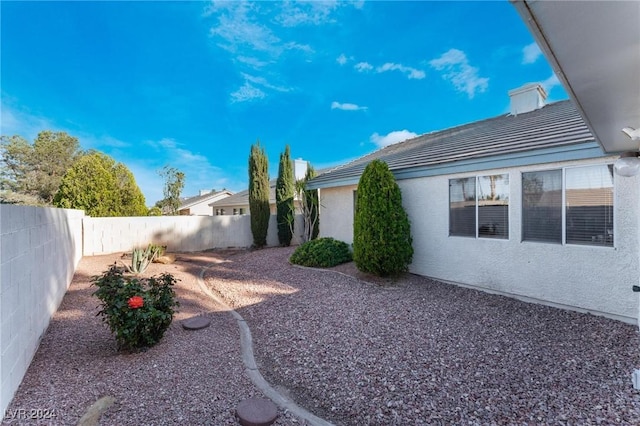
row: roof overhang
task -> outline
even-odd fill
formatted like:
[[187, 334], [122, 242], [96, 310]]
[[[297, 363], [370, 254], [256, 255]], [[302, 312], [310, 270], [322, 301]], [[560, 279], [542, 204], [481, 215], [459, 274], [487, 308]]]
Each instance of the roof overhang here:
[[526, 24], [598, 142], [606, 152], [638, 151], [639, 141], [633, 141], [620, 130], [626, 127], [640, 128], [640, 1], [568, 1], [510, 0]]

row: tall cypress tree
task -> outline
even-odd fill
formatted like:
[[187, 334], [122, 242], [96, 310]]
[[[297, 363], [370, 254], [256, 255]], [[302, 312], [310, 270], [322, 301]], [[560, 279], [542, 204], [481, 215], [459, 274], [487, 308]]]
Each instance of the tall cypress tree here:
[[[316, 239], [319, 233], [319, 204], [318, 189], [304, 190], [304, 207], [309, 210], [304, 214], [305, 218], [309, 223], [305, 228], [307, 232], [308, 240]], [[306, 173], [304, 179], [305, 183], [316, 176], [316, 172], [312, 165], [308, 163]]]
[[277, 213], [278, 235], [279, 242], [281, 246], [290, 246], [293, 233], [295, 208], [294, 205], [294, 173], [290, 155], [290, 147], [286, 144], [284, 152], [280, 154], [280, 158], [277, 182], [276, 183], [276, 203]]
[[255, 248], [261, 248], [266, 246], [266, 241], [270, 216], [269, 199], [269, 188], [268, 159], [264, 149], [258, 140], [251, 148], [249, 159], [249, 203], [252, 234]]
[[401, 191], [386, 163], [380, 160], [375, 160], [368, 164], [363, 173], [358, 184], [354, 225], [353, 257], [355, 263], [359, 270], [382, 276], [394, 275], [407, 270], [413, 255], [412, 241], [408, 216], [402, 205]]

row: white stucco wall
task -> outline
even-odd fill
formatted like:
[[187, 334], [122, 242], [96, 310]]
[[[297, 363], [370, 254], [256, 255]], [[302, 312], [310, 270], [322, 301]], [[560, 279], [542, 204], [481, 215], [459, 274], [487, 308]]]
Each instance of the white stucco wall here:
[[[638, 317], [638, 293], [631, 292], [631, 286], [638, 283], [640, 272], [638, 265], [639, 253], [640, 178], [623, 178], [615, 175], [614, 228], [615, 248], [528, 242], [521, 242], [521, 173], [575, 165], [602, 164], [601, 160], [550, 164], [512, 169], [500, 169], [471, 173], [402, 180], [398, 182], [403, 194], [403, 203], [410, 219], [415, 252], [410, 271], [422, 275], [531, 300], [607, 315], [625, 321], [635, 323]], [[449, 236], [449, 179], [471, 176], [504, 173], [510, 174], [509, 239], [503, 240]], [[354, 187], [322, 189], [324, 207], [322, 212], [330, 216], [328, 221], [321, 215], [320, 234], [352, 242], [352, 194]]]
[[353, 218], [354, 214], [353, 193], [357, 188], [357, 185], [332, 188], [324, 188], [320, 190], [320, 222], [319, 237], [329, 237], [352, 244], [353, 240]]
[[82, 222], [84, 211], [7, 205], [0, 204], [0, 315], [1, 319], [0, 328], [0, 414], [8, 406], [27, 369], [53, 314], [57, 309], [70, 283], [77, 265], [82, 255]]
[[[144, 247], [151, 243], [166, 245], [169, 251], [184, 252], [199, 251], [216, 248], [239, 247], [250, 247], [253, 242], [249, 215], [226, 215], [224, 216], [175, 216], [112, 218], [97, 218], [85, 217], [84, 222], [84, 255], [88, 256], [128, 251], [135, 247]], [[276, 216], [271, 215], [267, 239], [268, 246], [278, 246]], [[302, 215], [297, 215], [295, 221], [296, 228], [292, 244], [299, 244], [302, 227]]]

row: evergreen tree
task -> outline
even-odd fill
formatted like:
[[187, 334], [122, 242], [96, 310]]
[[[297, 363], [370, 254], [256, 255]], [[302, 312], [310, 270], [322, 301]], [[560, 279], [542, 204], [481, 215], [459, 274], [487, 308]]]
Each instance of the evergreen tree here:
[[279, 242], [281, 246], [289, 246], [293, 235], [295, 210], [294, 201], [294, 173], [290, 155], [290, 147], [286, 145], [285, 150], [280, 156], [278, 175], [276, 186], [276, 204], [277, 214], [278, 236]]
[[357, 190], [354, 229], [354, 261], [359, 270], [382, 276], [394, 275], [407, 270], [412, 260], [413, 250], [409, 219], [402, 205], [401, 191], [386, 163], [379, 160], [373, 160], [365, 169], [360, 179]]
[[0, 198], [2, 202], [36, 205], [51, 205], [54, 197], [66, 172], [82, 153], [78, 140], [64, 132], [41, 131], [37, 136], [32, 145], [20, 136], [0, 137], [0, 188], [2, 192]]
[[255, 248], [261, 248], [266, 246], [266, 241], [270, 216], [269, 197], [269, 188], [268, 159], [264, 149], [260, 145], [259, 139], [251, 148], [248, 170], [249, 170], [249, 205], [251, 220], [251, 229]]
[[62, 179], [61, 185], [54, 199], [54, 206], [62, 208], [82, 209], [87, 214], [94, 217], [132, 216], [147, 216], [147, 210], [144, 197], [136, 183], [133, 175], [122, 163], [117, 163], [110, 157], [102, 153], [94, 151], [80, 157], [67, 172]]

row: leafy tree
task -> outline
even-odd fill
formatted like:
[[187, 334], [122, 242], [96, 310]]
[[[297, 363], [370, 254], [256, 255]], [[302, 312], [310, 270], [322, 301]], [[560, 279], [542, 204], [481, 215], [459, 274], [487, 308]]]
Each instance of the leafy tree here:
[[248, 167], [249, 173], [249, 206], [251, 218], [251, 229], [255, 248], [260, 248], [265, 246], [267, 237], [270, 214], [269, 199], [269, 188], [268, 159], [264, 149], [260, 145], [259, 139], [251, 148]]
[[77, 138], [71, 136], [64, 132], [41, 131], [37, 136], [32, 145], [20, 136], [1, 137], [0, 144], [0, 188], [3, 192], [2, 201], [38, 205], [51, 205], [63, 177], [71, 165], [78, 159], [82, 152]]
[[302, 238], [304, 242], [316, 239], [319, 233], [319, 202], [318, 189], [306, 190], [306, 183], [317, 175], [311, 164], [307, 163], [307, 169], [304, 178], [295, 182], [297, 196], [301, 203], [304, 228]]
[[81, 157], [75, 162], [63, 177], [59, 190], [54, 199], [54, 205], [63, 208], [83, 209], [87, 215], [97, 217], [126, 216], [147, 216], [147, 210], [144, 197], [136, 183], [133, 175], [122, 163], [117, 163], [110, 157], [100, 152], [92, 151]]
[[408, 216], [402, 205], [401, 191], [386, 163], [380, 160], [373, 160], [365, 169], [360, 179], [357, 190], [354, 229], [353, 255], [356, 266], [362, 271], [382, 276], [394, 275], [407, 270], [413, 255], [412, 241]]
[[295, 212], [294, 199], [294, 173], [290, 155], [290, 147], [286, 145], [285, 150], [280, 156], [278, 176], [276, 184], [276, 205], [277, 213], [278, 235], [280, 246], [289, 246], [292, 238], [293, 232]]
[[170, 215], [176, 215], [181, 204], [180, 196], [183, 189], [184, 188], [185, 174], [174, 168], [167, 165], [163, 169], [158, 172], [165, 180], [164, 189], [164, 199], [157, 203], [164, 213]]

